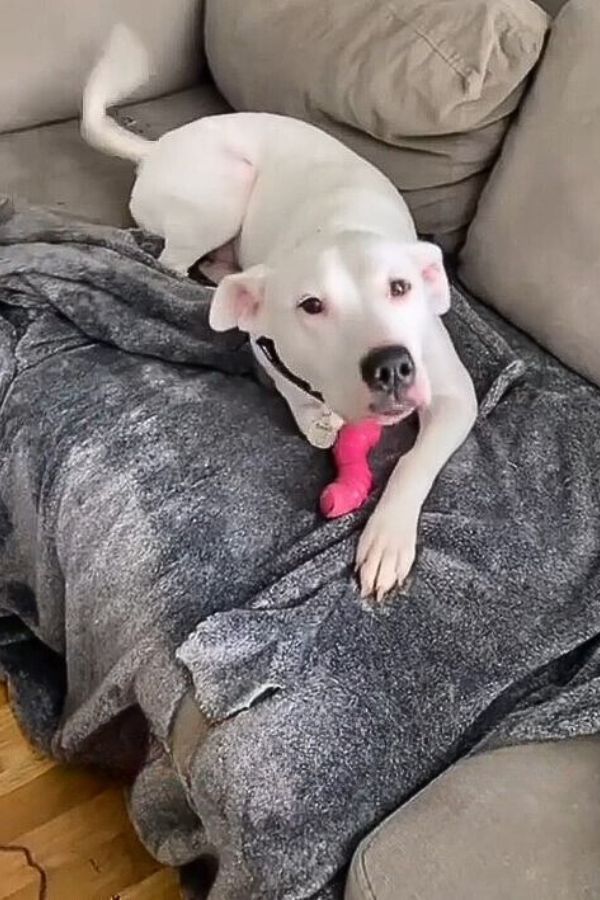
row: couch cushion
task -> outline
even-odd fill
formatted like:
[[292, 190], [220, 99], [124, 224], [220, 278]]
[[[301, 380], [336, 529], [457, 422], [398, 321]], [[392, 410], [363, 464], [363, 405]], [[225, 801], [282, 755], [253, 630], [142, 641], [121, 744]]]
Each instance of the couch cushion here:
[[570, 0], [555, 21], [547, 50], [533, 87], [506, 142], [499, 161], [484, 192], [462, 256], [461, 275], [467, 286], [575, 369], [600, 384], [600, 183], [598, 172], [600, 156], [600, 6], [596, 0]]
[[344, 900], [535, 900], [583, 900], [600, 897], [600, 867], [597, 860], [600, 831], [600, 737], [544, 744], [531, 744], [482, 754], [456, 765], [388, 819], [362, 843], [354, 857]]
[[548, 17], [531, 0], [346, 0], [278, 0], [267, 4], [259, 0], [206, 0], [206, 49], [209, 63], [221, 90], [234, 107], [285, 113], [314, 121], [341, 137], [382, 168], [407, 195], [421, 233], [449, 234], [468, 222], [481, 184], [481, 177], [495, 157], [509, 118], [520, 100], [525, 78], [541, 53]]
[[[0, 194], [10, 194], [33, 203], [52, 206], [99, 223], [129, 226], [128, 200], [134, 177], [134, 168], [130, 163], [104, 155], [90, 148], [80, 137], [78, 119], [0, 136]], [[154, 137], [201, 116], [227, 111], [227, 105], [213, 88], [207, 85], [155, 100], [126, 107], [119, 112], [119, 118], [140, 133]]]
[[201, 19], [203, 12], [201, 0], [60, 0], [44, 3], [39, 0], [2, 0], [0, 36], [0, 132], [74, 116], [79, 112], [83, 83], [113, 23], [120, 21], [129, 24], [139, 35], [149, 50], [155, 74], [151, 82], [139, 92], [138, 97], [153, 97], [191, 85], [197, 81], [201, 70]]

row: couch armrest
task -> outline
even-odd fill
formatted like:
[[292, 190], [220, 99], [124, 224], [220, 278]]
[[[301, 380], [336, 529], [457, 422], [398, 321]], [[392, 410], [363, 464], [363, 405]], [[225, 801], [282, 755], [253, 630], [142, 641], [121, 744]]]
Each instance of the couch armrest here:
[[38, 0], [2, 0], [0, 15], [0, 132], [24, 128], [42, 123], [75, 116], [79, 112], [82, 88], [88, 73], [113, 24], [124, 21], [138, 34], [148, 49], [155, 72], [151, 81], [135, 95], [135, 99], [146, 99], [189, 86], [199, 80], [204, 67], [203, 42], [203, 0], [57, 0], [43, 4]]
[[600, 897], [600, 871], [597, 848], [600, 829], [600, 740], [599, 736], [508, 747], [472, 756], [451, 767], [381, 824], [358, 848], [350, 871], [344, 900], [555, 900], [580, 900]]

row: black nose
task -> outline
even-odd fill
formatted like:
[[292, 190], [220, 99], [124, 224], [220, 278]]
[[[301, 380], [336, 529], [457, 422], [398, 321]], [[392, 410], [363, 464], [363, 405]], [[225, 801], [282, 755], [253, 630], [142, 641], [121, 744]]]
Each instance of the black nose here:
[[394, 396], [398, 399], [403, 390], [411, 386], [415, 378], [415, 366], [412, 356], [406, 347], [400, 346], [393, 346], [372, 350], [361, 361], [361, 374], [364, 381], [372, 391]]

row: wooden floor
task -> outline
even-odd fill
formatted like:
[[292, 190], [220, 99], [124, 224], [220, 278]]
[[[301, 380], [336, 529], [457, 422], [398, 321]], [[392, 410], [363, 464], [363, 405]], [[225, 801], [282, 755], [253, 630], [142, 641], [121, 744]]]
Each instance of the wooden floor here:
[[87, 772], [62, 768], [43, 758], [30, 747], [21, 734], [9, 707], [5, 687], [0, 682], [0, 900], [131, 900], [174, 900], [179, 897], [176, 878], [173, 872], [162, 868], [146, 853], [137, 840], [127, 817], [121, 791], [115, 784]]

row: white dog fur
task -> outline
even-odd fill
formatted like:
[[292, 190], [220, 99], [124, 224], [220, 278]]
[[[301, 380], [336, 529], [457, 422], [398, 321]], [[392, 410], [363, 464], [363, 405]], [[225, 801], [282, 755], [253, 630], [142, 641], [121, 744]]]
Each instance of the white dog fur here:
[[[204, 118], [149, 141], [127, 131], [106, 115], [106, 108], [130, 95], [149, 75], [146, 52], [124, 26], [117, 26], [84, 91], [82, 133], [89, 143], [105, 152], [134, 161], [138, 171], [129, 206], [136, 223], [166, 240], [161, 262], [183, 276], [197, 259], [211, 256], [221, 277], [211, 306], [210, 323], [216, 331], [237, 327], [249, 334], [258, 357], [287, 401], [301, 431], [317, 446], [331, 446], [342, 423], [373, 416], [390, 425], [417, 409], [421, 425], [414, 447], [399, 461], [359, 541], [356, 560], [363, 596], [374, 594], [379, 600], [395, 583], [402, 584], [414, 563], [420, 510], [440, 470], [469, 433], [477, 413], [472, 381], [459, 359], [440, 317], [448, 308], [450, 295], [441, 252], [435, 245], [418, 241], [408, 208], [396, 189], [380, 172], [327, 134], [300, 120], [262, 113], [237, 113]], [[284, 367], [322, 396], [323, 402], [305, 391], [262, 355], [255, 343], [260, 336], [271, 338]], [[365, 380], [365, 359], [390, 347], [393, 362]], [[397, 351], [409, 359], [408, 369], [401, 367]]]

